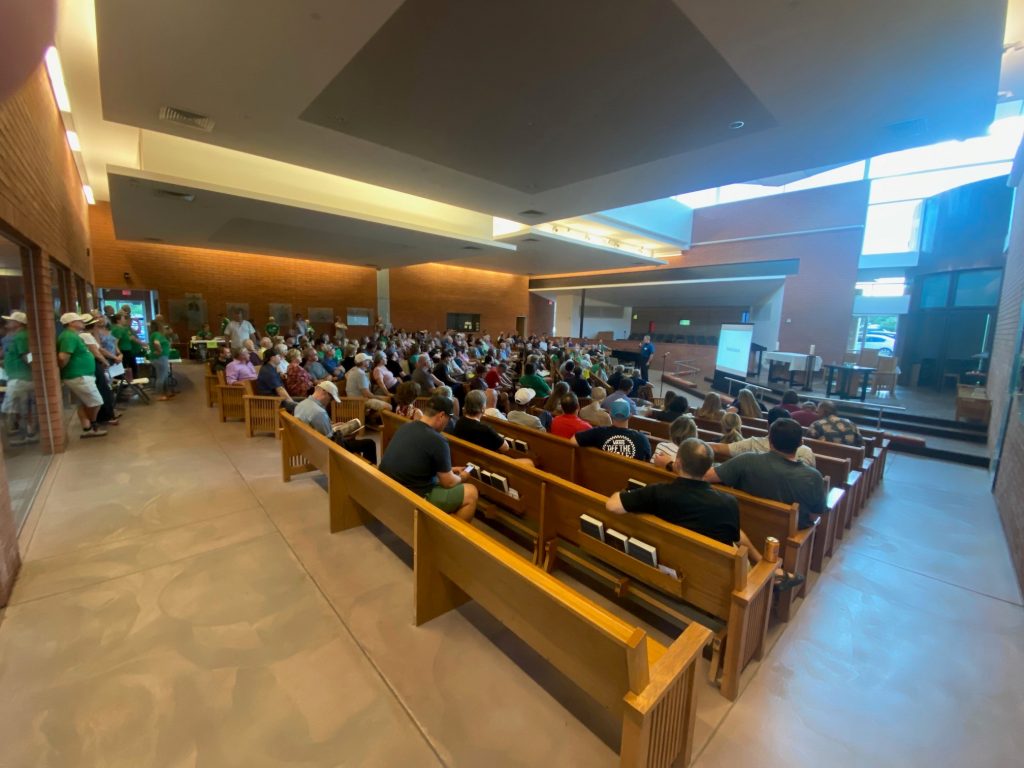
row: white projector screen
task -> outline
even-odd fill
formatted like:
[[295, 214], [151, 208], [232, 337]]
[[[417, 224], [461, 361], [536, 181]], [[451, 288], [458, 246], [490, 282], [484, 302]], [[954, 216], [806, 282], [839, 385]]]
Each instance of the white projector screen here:
[[753, 324], [723, 324], [720, 330], [716, 361], [716, 369], [725, 373], [744, 378], [747, 376], [750, 350], [752, 341], [753, 329]]

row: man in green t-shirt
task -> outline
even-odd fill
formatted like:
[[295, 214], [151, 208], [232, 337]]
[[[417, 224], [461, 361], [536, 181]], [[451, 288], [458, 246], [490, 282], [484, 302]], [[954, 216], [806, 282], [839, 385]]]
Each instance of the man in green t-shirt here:
[[265, 331], [265, 335], [273, 339], [280, 334], [280, 327], [273, 316], [269, 317], [264, 329]]
[[104, 436], [108, 433], [97, 426], [96, 419], [103, 401], [95, 382], [95, 359], [79, 335], [84, 329], [84, 322], [92, 317], [71, 312], [62, 315], [60, 321], [64, 329], [57, 338], [58, 361], [61, 371], [61, 378], [64, 384], [80, 404], [78, 412], [83, 438]]
[[225, 313], [220, 313], [218, 317], [219, 323], [219, 335], [224, 336], [228, 325], [230, 321]]
[[6, 417], [8, 429], [12, 436], [10, 445], [20, 445], [38, 440], [38, 428], [33, 401], [33, 385], [30, 363], [31, 359], [27, 329], [27, 317], [24, 312], [16, 311], [2, 318], [7, 322], [7, 332], [11, 338], [3, 358], [3, 365], [7, 378], [7, 387], [3, 405], [3, 412]]
[[137, 358], [144, 355], [144, 347], [141, 341], [131, 329], [130, 318], [122, 313], [115, 317], [116, 322], [111, 329], [111, 333], [117, 339], [119, 351], [124, 355], [124, 364], [131, 370], [133, 379], [138, 373], [138, 365]]
[[551, 389], [547, 382], [539, 375], [535, 372], [535, 366], [531, 363], [527, 363], [524, 367], [524, 373], [519, 379], [517, 386], [521, 388], [528, 388], [534, 390], [537, 396], [546, 397], [551, 394]]

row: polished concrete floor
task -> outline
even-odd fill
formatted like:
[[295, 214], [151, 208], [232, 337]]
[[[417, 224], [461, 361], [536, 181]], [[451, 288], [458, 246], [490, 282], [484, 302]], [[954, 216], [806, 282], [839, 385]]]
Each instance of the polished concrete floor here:
[[[21, 536], [26, 563], [9, 606], [0, 618], [0, 766], [69, 766], [614, 766], [616, 724], [472, 603], [416, 629], [412, 624], [410, 554], [384, 531], [364, 529], [329, 535], [323, 479], [311, 476], [281, 483], [277, 442], [269, 437], [246, 439], [239, 424], [219, 424], [194, 385], [199, 369], [182, 365], [183, 395], [174, 402], [132, 407], [123, 425], [104, 440], [80, 441], [55, 460]], [[900, 455], [892, 456], [886, 481], [787, 626], [773, 626], [769, 654], [745, 673], [740, 697], [732, 704], [701, 681], [694, 765], [699, 766], [1004, 766], [1020, 764], [1024, 733], [1024, 612], [983, 470]]]

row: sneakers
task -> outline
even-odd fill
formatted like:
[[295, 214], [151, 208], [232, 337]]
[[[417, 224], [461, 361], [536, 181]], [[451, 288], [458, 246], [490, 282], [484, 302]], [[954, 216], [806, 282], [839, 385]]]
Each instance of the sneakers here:
[[89, 428], [83, 429], [81, 436], [81, 438], [90, 438], [104, 436], [108, 434], [106, 430], [100, 429], [95, 423]]

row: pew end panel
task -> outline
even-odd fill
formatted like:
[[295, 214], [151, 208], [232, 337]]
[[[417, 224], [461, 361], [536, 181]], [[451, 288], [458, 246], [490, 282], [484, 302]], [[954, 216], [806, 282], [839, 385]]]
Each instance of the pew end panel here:
[[257, 433], [271, 433], [279, 437], [280, 423], [279, 414], [281, 410], [281, 398], [277, 396], [263, 396], [245, 394], [243, 398], [243, 416], [245, 424], [247, 437], [251, 438]]
[[278, 414], [281, 424], [282, 473], [284, 482], [288, 482], [295, 475], [319, 470], [324, 473], [328, 473], [328, 458], [335, 443], [286, 412]]

